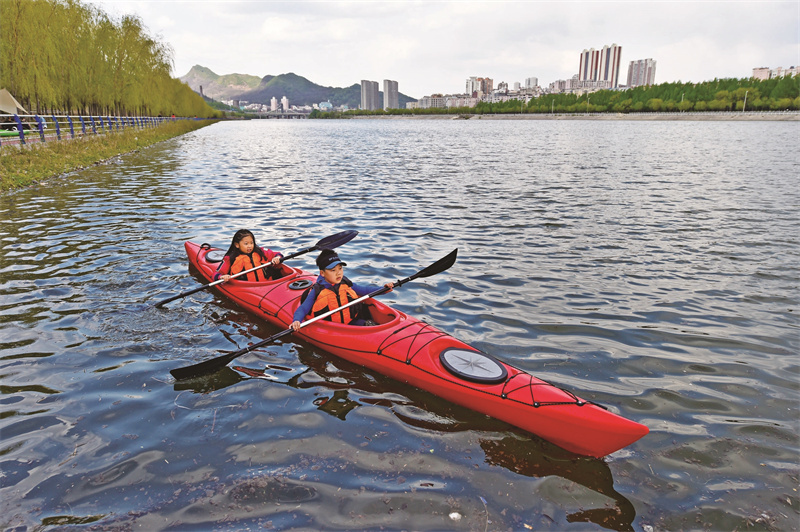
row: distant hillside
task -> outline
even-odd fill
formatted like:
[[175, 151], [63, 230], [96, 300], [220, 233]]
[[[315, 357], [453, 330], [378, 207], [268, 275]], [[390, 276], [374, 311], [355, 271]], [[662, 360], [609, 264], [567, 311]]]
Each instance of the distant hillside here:
[[[358, 108], [361, 100], [360, 82], [345, 88], [326, 87], [318, 85], [301, 76], [291, 73], [276, 76], [268, 75], [260, 79], [254, 76], [239, 74], [220, 76], [203, 66], [195, 65], [186, 75], [179, 78], [197, 92], [202, 84], [204, 95], [215, 99], [234, 99], [245, 100], [252, 103], [269, 104], [273, 97], [280, 100], [286, 95], [291, 105], [311, 105], [329, 101], [335, 106], [346, 105], [353, 109]], [[405, 104], [415, 99], [399, 93], [399, 103], [401, 108], [405, 108]]]
[[203, 95], [217, 100], [238, 98], [241, 93], [249, 91], [256, 88], [262, 80], [258, 77], [244, 74], [231, 74], [220, 76], [209, 69], [199, 65], [195, 65], [185, 76], [178, 78], [182, 81], [188, 84], [194, 91], [199, 93], [201, 85]]
[[323, 87], [293, 73], [264, 77], [258, 87], [242, 95], [240, 98], [253, 102], [268, 104], [274, 96], [279, 101], [286, 95], [291, 105], [308, 105], [328, 101], [337, 106], [345, 104], [352, 108], [356, 108], [360, 103], [360, 83], [347, 88]]

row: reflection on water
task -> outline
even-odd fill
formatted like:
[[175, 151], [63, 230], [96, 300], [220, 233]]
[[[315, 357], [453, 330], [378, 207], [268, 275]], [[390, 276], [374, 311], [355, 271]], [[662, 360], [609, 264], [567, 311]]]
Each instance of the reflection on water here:
[[[576, 484], [609, 498], [602, 507], [577, 511], [566, 516], [568, 522], [591, 522], [612, 530], [632, 530], [632, 525], [636, 512], [631, 502], [614, 489], [612, 474], [607, 464], [601, 460], [586, 457], [578, 458], [534, 437], [514, 435], [500, 438], [487, 437], [478, 441], [485, 455], [485, 462], [490, 465], [503, 467], [517, 474], [538, 478], [561, 477], [567, 491], [574, 491]], [[175, 389], [191, 389], [199, 393], [206, 393], [251, 378], [260, 379], [295, 387], [311, 387], [302, 377], [308, 373], [324, 371], [317, 360], [317, 366], [310, 366], [299, 374], [292, 375], [293, 369], [268, 364], [263, 370], [239, 366], [233, 367], [236, 371], [226, 368], [215, 375], [187, 383], [175, 383]], [[344, 420], [349, 413], [359, 406], [359, 401], [350, 399], [347, 388], [340, 388], [343, 384], [322, 378], [316, 373], [317, 378], [307, 379], [314, 382], [320, 397], [314, 401], [320, 411]], [[392, 410], [404, 423], [429, 430], [449, 432], [457, 432], [470, 429], [466, 423], [446, 423], [430, 420], [428, 415], [418, 418], [407, 416], [389, 400], [382, 405]], [[401, 386], [390, 384], [390, 389], [359, 390], [360, 395], [369, 392], [400, 396]], [[329, 386], [333, 393], [325, 394], [319, 390]], [[282, 373], [289, 376], [285, 381], [281, 377]], [[306, 360], [312, 365], [314, 360]]]
[[[797, 126], [793, 123], [389, 121], [330, 121], [221, 123], [61, 179], [0, 198], [0, 523], [1, 528], [282, 529], [537, 530], [632, 529], [793, 529], [799, 516], [798, 473], [798, 246]], [[370, 283], [403, 277], [458, 246], [460, 260], [445, 274], [410, 284], [381, 298], [494, 355], [650, 427], [650, 435], [603, 461], [577, 457], [537, 438], [287, 338], [237, 359], [237, 365], [195, 382], [174, 383], [168, 370], [236, 350], [278, 331], [209, 290], [156, 309], [151, 304], [199, 285], [188, 267], [182, 243], [190, 239], [224, 247], [239, 227], [252, 228], [261, 244], [290, 253], [337, 232], [357, 228], [360, 236], [341, 248], [351, 278]], [[311, 253], [292, 264], [314, 270]]]

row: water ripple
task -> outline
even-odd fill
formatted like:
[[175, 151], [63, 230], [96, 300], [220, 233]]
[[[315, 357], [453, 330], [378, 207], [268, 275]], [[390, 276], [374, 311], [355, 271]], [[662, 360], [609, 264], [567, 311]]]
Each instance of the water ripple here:
[[[796, 123], [475, 121], [257, 121], [219, 124], [0, 199], [0, 409], [3, 527], [12, 529], [78, 525], [105, 528], [240, 528], [539, 529], [630, 528], [682, 529], [699, 519], [713, 529], [745, 529], [765, 514], [775, 529], [791, 529], [800, 511], [797, 480], [800, 324], [797, 319], [800, 242], [797, 130]], [[210, 289], [155, 310], [151, 303], [199, 285], [188, 269], [182, 242], [192, 239], [225, 249], [239, 227], [253, 228], [260, 244], [286, 252], [312, 245], [326, 235], [353, 228], [361, 234], [341, 249], [351, 278], [374, 283], [403, 278], [458, 247], [460, 260], [444, 274], [417, 281], [382, 297], [384, 301], [523, 369], [651, 427], [651, 435], [603, 461], [577, 458], [531, 435], [333, 357], [302, 342], [282, 341], [236, 359], [247, 371], [226, 370], [191, 383], [172, 383], [168, 370], [234, 350], [278, 332]], [[293, 265], [313, 270], [313, 253], [294, 260]]]

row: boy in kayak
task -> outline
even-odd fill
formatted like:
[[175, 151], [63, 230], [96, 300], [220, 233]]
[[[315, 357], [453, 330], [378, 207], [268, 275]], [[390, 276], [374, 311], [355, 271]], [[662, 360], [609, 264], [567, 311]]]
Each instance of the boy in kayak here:
[[246, 274], [243, 280], [252, 281], [265, 281], [271, 279], [277, 279], [283, 276], [281, 270], [275, 267], [281, 264], [282, 254], [257, 246], [252, 232], [246, 229], [240, 229], [235, 233], [231, 244], [214, 276], [214, 281], [221, 279], [226, 282], [235, 274], [269, 263], [270, 265]]
[[[318, 316], [379, 289], [380, 287], [355, 284], [344, 276], [343, 268], [347, 264], [341, 261], [337, 253], [330, 249], [324, 249], [315, 261], [321, 272], [314, 285], [305, 292], [301, 304], [294, 313], [291, 328], [296, 331], [300, 329], [301, 322], [308, 317]], [[324, 319], [338, 323], [361, 326], [368, 325], [368, 319], [360, 316], [362, 304], [358, 303], [333, 314]], [[391, 291], [395, 283], [389, 282], [384, 285]]]

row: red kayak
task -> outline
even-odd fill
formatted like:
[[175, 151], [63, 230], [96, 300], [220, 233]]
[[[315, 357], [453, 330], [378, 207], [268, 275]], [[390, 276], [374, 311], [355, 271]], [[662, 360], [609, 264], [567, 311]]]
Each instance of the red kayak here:
[[[614, 452], [638, 440], [650, 431], [646, 426], [624, 418], [480, 351], [422, 321], [407, 315], [374, 299], [367, 299], [365, 303], [376, 325], [358, 327], [323, 321], [312, 323], [293, 334], [299, 338], [344, 359], [434, 394], [455, 403], [519, 427], [574, 453], [600, 458]], [[279, 327], [287, 328], [305, 290], [315, 282], [317, 275], [281, 264], [283, 278], [262, 282], [250, 282], [233, 279], [215, 287], [243, 308]], [[191, 264], [208, 280], [212, 280], [225, 251], [186, 241], [185, 246]]]

